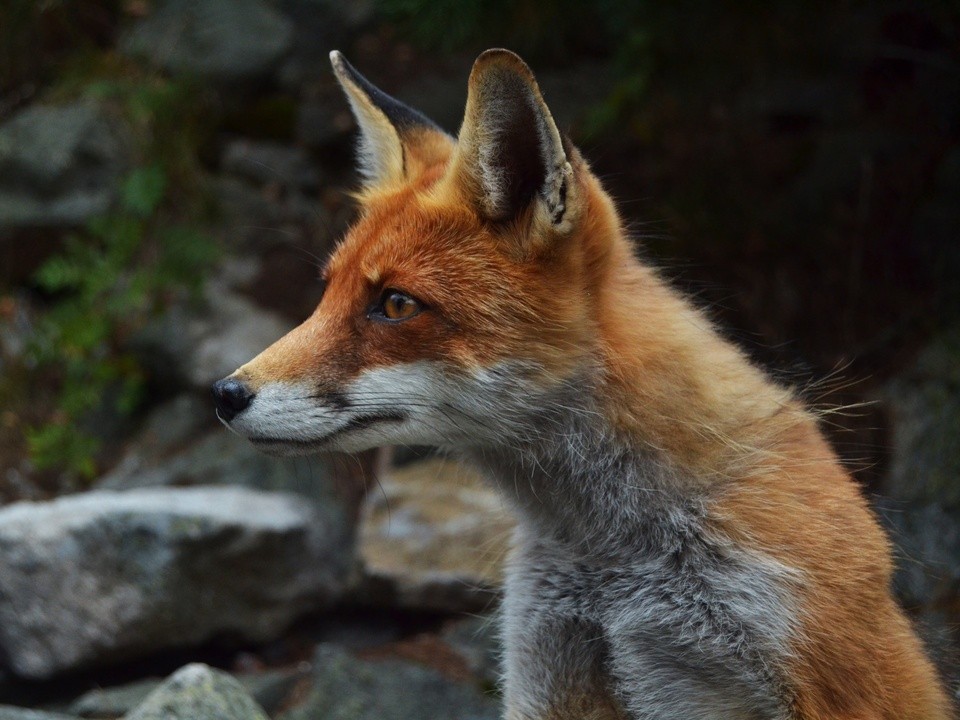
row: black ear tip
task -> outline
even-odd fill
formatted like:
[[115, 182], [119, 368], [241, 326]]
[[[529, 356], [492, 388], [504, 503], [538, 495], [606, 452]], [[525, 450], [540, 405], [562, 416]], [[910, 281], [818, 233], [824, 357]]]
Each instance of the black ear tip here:
[[349, 63], [340, 51], [334, 50], [329, 54], [334, 73], [343, 88], [349, 97], [364, 96], [368, 102], [380, 110], [389, 122], [398, 130], [404, 130], [413, 127], [424, 127], [443, 132], [435, 123], [417, 111], [407, 106], [379, 89]]

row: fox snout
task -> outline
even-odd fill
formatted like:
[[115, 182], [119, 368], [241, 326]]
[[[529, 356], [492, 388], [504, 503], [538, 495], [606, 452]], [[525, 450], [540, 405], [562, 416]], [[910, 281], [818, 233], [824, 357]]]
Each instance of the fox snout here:
[[214, 382], [210, 389], [215, 401], [216, 411], [219, 418], [225, 422], [229, 422], [249, 406], [255, 395], [243, 382], [230, 376]]

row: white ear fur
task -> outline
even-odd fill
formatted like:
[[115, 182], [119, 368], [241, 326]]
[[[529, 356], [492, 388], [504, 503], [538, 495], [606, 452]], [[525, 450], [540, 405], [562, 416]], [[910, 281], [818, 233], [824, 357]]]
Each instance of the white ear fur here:
[[487, 50], [477, 60], [471, 73], [465, 118], [460, 132], [457, 163], [462, 171], [474, 179], [480, 208], [489, 219], [502, 220], [510, 218], [532, 202], [540, 201], [552, 224], [560, 224], [564, 218], [573, 173], [559, 132], [530, 69], [518, 56], [506, 50]]
[[420, 113], [385, 93], [371, 83], [348, 62], [339, 51], [334, 50], [330, 54], [331, 63], [336, 77], [344, 91], [357, 122], [359, 130], [358, 157], [359, 169], [366, 185], [377, 185], [400, 181], [404, 178], [405, 164], [404, 135], [412, 130], [427, 128], [443, 133], [434, 123]]

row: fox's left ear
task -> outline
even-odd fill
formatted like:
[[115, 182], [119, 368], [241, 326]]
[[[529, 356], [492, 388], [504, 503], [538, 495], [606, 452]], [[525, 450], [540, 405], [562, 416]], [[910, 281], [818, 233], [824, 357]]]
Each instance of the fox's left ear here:
[[346, 95], [359, 127], [359, 170], [367, 186], [381, 186], [409, 179], [426, 166], [445, 159], [453, 145], [453, 139], [428, 118], [377, 88], [351, 65], [339, 51], [331, 51], [330, 58], [335, 75]]
[[481, 54], [474, 64], [469, 81], [466, 110], [450, 172], [451, 180], [462, 188], [486, 218], [495, 222], [509, 221], [533, 205], [535, 218], [559, 228], [570, 220], [574, 175], [560, 134], [530, 69], [519, 56], [505, 49], [492, 49]]

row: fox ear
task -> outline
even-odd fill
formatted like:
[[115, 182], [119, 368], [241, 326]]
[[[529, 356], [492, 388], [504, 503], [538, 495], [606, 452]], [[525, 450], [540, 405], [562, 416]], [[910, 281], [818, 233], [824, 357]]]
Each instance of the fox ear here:
[[367, 187], [398, 182], [408, 177], [417, 162], [429, 162], [439, 146], [452, 146], [452, 139], [433, 122], [422, 114], [383, 92], [357, 71], [337, 50], [330, 52], [330, 59], [335, 75], [346, 95], [359, 128], [359, 143], [358, 152], [359, 170]]
[[492, 49], [481, 54], [474, 64], [469, 80], [467, 104], [452, 171], [457, 180], [476, 201], [482, 214], [493, 222], [510, 220], [534, 203], [538, 204], [551, 224], [558, 225], [564, 221], [567, 210], [567, 196], [573, 173], [560, 134], [530, 69], [520, 57], [505, 49]]

